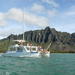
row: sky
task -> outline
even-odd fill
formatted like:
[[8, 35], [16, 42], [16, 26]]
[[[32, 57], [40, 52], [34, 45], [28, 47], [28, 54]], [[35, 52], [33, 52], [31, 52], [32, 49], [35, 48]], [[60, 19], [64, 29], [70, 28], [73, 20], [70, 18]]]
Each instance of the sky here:
[[25, 31], [40, 29], [43, 29], [48, 26], [51, 28], [55, 28], [58, 31], [64, 32], [73, 33], [75, 32], [75, 0], [0, 0], [0, 39], [4, 38], [10, 35], [11, 34], [20, 34], [24, 32]]

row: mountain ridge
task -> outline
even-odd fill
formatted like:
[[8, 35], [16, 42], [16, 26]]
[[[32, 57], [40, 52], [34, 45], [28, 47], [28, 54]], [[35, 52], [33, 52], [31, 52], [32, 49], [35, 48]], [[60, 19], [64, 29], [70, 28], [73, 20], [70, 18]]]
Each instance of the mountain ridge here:
[[[41, 45], [45, 48], [47, 48], [47, 47], [51, 41], [52, 44], [51, 47], [48, 49], [51, 50], [53, 52], [75, 52], [75, 33], [69, 34], [71, 33], [57, 31], [53, 28], [47, 27], [45, 29], [30, 31], [28, 31], [24, 33], [25, 37], [23, 38], [29, 42], [35, 43], [39, 45]], [[14, 39], [14, 40], [18, 39], [22, 39], [22, 35], [24, 34], [16, 35], [11, 34], [11, 35], [6, 38], [7, 39], [9, 40]]]

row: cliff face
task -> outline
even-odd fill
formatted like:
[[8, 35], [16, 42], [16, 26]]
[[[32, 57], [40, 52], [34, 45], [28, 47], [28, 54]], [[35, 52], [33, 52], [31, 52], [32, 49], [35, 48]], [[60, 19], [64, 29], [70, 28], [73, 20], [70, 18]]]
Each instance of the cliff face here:
[[[51, 41], [52, 43], [52, 45], [50, 49], [52, 50], [65, 51], [75, 51], [75, 33], [70, 34], [66, 32], [59, 32], [54, 29], [47, 27], [43, 30], [41, 30], [29, 31], [24, 33], [25, 35], [25, 40], [29, 41], [30, 42], [40, 43], [44, 44], [44, 46], [47, 46]], [[19, 38], [17, 39], [22, 39], [22, 34], [17, 36], [16, 35], [12, 35], [13, 39]], [[12, 36], [7, 37], [10, 39], [11, 37]], [[45, 45], [45, 44], [46, 44], [47, 45]]]

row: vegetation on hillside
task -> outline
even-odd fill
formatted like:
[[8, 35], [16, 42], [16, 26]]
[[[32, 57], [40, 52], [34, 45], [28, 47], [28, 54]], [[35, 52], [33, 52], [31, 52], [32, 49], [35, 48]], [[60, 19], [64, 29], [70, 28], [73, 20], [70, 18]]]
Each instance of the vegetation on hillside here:
[[[30, 31], [24, 33], [25, 37], [24, 39], [28, 42], [30, 42], [34, 45], [40, 45], [44, 48], [46, 49], [50, 43], [52, 43], [50, 48], [49, 49], [50, 51], [54, 53], [54, 52], [57, 53], [55, 52], [60, 53], [58, 52], [65, 53], [75, 53], [75, 33], [70, 34], [70, 33], [65, 32], [61, 32], [57, 31], [53, 28], [46, 27], [44, 30], [40, 30]], [[12, 33], [11, 35], [6, 38], [7, 39], [0, 40], [0, 52], [4, 52], [9, 48], [7, 47], [13, 43], [12, 40], [16, 39], [14, 40], [18, 39], [22, 39], [23, 34], [18, 35], [14, 35]]]

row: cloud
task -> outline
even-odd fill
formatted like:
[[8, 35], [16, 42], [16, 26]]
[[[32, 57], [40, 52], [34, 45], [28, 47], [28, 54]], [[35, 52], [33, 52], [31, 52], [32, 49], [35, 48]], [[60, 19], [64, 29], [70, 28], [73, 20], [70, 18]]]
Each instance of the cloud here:
[[6, 13], [6, 17], [8, 20], [12, 20], [20, 22], [23, 22], [23, 17], [24, 11], [23, 13], [21, 9], [13, 8], [11, 9]]
[[45, 10], [44, 6], [36, 3], [35, 2], [32, 6], [31, 10], [34, 11], [41, 12]]
[[72, 6], [66, 11], [64, 13], [65, 16], [75, 16], [75, 5]]
[[4, 26], [7, 25], [7, 22], [2, 20], [0, 20], [0, 26]]
[[52, 17], [57, 15], [58, 13], [58, 11], [56, 10], [48, 10], [47, 13], [49, 17]]
[[57, 15], [58, 11], [55, 9], [51, 9], [51, 10], [47, 8], [43, 5], [41, 4], [42, 5], [35, 3], [34, 3], [30, 9], [31, 9], [31, 11], [37, 14], [38, 14], [42, 15], [40, 14], [45, 15], [49, 18], [49, 17], [53, 17]]
[[69, 11], [71, 12], [66, 12], [65, 15], [70, 16], [74, 16], [75, 15], [75, 11]]
[[3, 38], [4, 38], [10, 35], [11, 34], [19, 34], [24, 32], [22, 30], [20, 25], [20, 27], [15, 27], [17, 26], [13, 27], [15, 26], [10, 27], [12, 26], [8, 27], [6, 27], [0, 28], [0, 39]]
[[[23, 25], [22, 23], [25, 23], [26, 26], [28, 25], [29, 26], [31, 27], [32, 26], [32, 27], [34, 29], [33, 27], [36, 26], [36, 27], [43, 27], [43, 28], [47, 26], [50, 24], [48, 23], [48, 19], [45, 17], [44, 16], [37, 16], [37, 15], [32, 14], [33, 13], [27, 12], [27, 11], [24, 11], [18, 8], [12, 8], [10, 9], [6, 12], [5, 13], [0, 13], [0, 26], [5, 26], [3, 27], [4, 29], [0, 28], [0, 38], [5, 37], [11, 34], [11, 33], [14, 33], [15, 34], [16, 33], [16, 34], [22, 33], [24, 31], [22, 30], [21, 25]], [[16, 23], [18, 23], [18, 24], [13, 25], [16, 20]], [[12, 22], [11, 24], [10, 22]], [[7, 26], [8, 24], [9, 26]], [[23, 19], [23, 18], [25, 18]], [[18, 25], [18, 24], [20, 24]], [[15, 26], [15, 25], [17, 25]], [[19, 26], [17, 27], [17, 26]], [[14, 30], [12, 31], [12, 30]], [[9, 24], [10, 24], [10, 25]], [[27, 30], [27, 29], [26, 30]]]
[[46, 17], [42, 16], [38, 16], [30, 13], [17, 8], [13, 8], [9, 10], [7, 11], [9, 12], [4, 13], [0, 13], [0, 25], [5, 25], [10, 22], [7, 21], [11, 20], [12, 22], [12, 20], [23, 23], [23, 22], [28, 25], [41, 26], [41, 27], [44, 26], [44, 27], [48, 25], [48, 19]]
[[3, 26], [7, 24], [5, 20], [5, 15], [2, 13], [0, 13], [0, 26]]
[[[20, 22], [25, 22], [25, 24], [33, 25], [42, 26], [47, 26], [48, 24], [48, 19], [46, 17], [40, 16], [35, 15], [25, 11], [20, 10], [22, 9], [13, 8], [11, 9], [7, 12], [7, 18], [13, 20]], [[23, 18], [24, 18], [24, 19], [23, 20]]]
[[58, 26], [54, 26], [54, 27], [57, 31], [61, 31], [62, 29], [62, 32], [66, 32], [73, 33], [75, 32], [75, 27], [74, 29], [75, 24], [69, 24], [67, 23], [66, 25], [62, 24]]
[[44, 2], [52, 6], [53, 7], [57, 8], [58, 6], [59, 8], [59, 4], [53, 0], [41, 0]]

